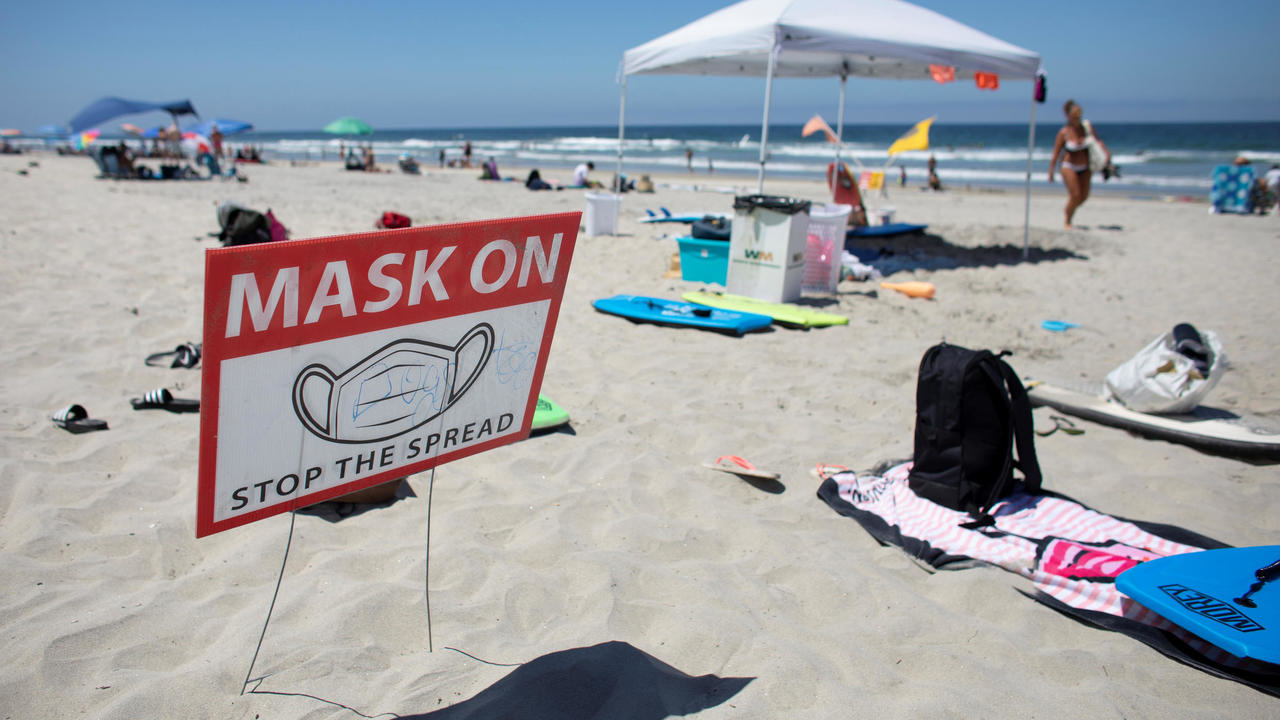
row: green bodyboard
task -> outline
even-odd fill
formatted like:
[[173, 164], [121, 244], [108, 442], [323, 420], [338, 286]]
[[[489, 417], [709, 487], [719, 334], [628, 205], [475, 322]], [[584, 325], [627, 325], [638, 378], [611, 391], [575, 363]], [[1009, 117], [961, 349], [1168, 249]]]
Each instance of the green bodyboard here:
[[799, 327], [817, 327], [848, 324], [849, 320], [844, 316], [823, 312], [801, 305], [769, 302], [745, 296], [714, 292], [689, 292], [681, 295], [685, 301], [731, 311], [754, 313], [771, 317], [777, 323]]

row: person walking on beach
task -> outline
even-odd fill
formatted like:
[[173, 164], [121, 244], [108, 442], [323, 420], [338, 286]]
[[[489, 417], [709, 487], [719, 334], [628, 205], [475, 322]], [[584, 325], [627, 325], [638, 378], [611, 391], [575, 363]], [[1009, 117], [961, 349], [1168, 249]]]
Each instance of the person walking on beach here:
[[693, 171], [692, 164], [693, 153], [692, 149], [687, 147], [685, 153], [687, 168], [690, 173], [694, 172]]
[[211, 126], [211, 132], [209, 136], [210, 142], [212, 143], [214, 156], [219, 159], [223, 159], [223, 135], [215, 122]]
[[1083, 119], [1083, 109], [1071, 99], [1062, 106], [1067, 121], [1057, 134], [1049, 170], [1049, 183], [1054, 183], [1054, 168], [1062, 156], [1061, 173], [1068, 195], [1064, 211], [1066, 229], [1071, 229], [1074, 213], [1088, 199], [1092, 174], [1089, 163], [1089, 146], [1091, 138], [1100, 144], [1106, 155], [1106, 164], [1110, 165], [1110, 152]]

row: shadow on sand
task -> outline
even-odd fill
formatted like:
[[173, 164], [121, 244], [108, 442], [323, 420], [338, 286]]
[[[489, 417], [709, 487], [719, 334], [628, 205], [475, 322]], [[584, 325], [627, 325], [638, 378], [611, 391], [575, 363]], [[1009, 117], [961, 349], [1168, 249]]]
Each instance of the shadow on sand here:
[[555, 652], [522, 664], [508, 675], [470, 699], [449, 707], [421, 714], [399, 716], [408, 720], [477, 720], [493, 718], [521, 718], [526, 720], [599, 719], [657, 720], [689, 714], [720, 705], [744, 688], [755, 678], [723, 678], [713, 675], [691, 676], [624, 642], [612, 641], [593, 646]]
[[940, 235], [925, 233], [898, 236], [888, 240], [881, 238], [854, 238], [846, 243], [846, 249], [858, 257], [861, 262], [874, 266], [885, 276], [901, 271], [1006, 266], [1070, 260], [1089, 260], [1088, 256], [1080, 253], [1079, 243], [1073, 236], [1039, 230], [1033, 231], [1030, 246], [1024, 259], [1020, 228], [1017, 232], [1017, 243], [999, 228], [992, 235], [991, 240], [1004, 243], [973, 246], [952, 244]]

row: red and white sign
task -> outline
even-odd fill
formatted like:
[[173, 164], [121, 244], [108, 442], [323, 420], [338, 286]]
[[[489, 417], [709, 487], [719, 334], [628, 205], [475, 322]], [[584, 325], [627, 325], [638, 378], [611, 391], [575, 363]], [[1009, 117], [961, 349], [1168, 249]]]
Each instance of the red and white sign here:
[[206, 264], [197, 538], [395, 479], [528, 436], [580, 222], [580, 212], [208, 250]]

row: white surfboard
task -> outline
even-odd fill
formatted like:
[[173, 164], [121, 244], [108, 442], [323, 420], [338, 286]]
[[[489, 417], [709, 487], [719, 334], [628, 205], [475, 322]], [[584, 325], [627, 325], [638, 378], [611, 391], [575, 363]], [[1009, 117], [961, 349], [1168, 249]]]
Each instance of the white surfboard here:
[[1187, 414], [1159, 415], [1137, 412], [1102, 396], [1027, 380], [1028, 395], [1034, 406], [1046, 405], [1065, 413], [1096, 422], [1125, 429], [1147, 436], [1184, 444], [1220, 454], [1261, 459], [1280, 459], [1280, 429], [1258, 418], [1245, 417], [1225, 410], [1202, 406]]

